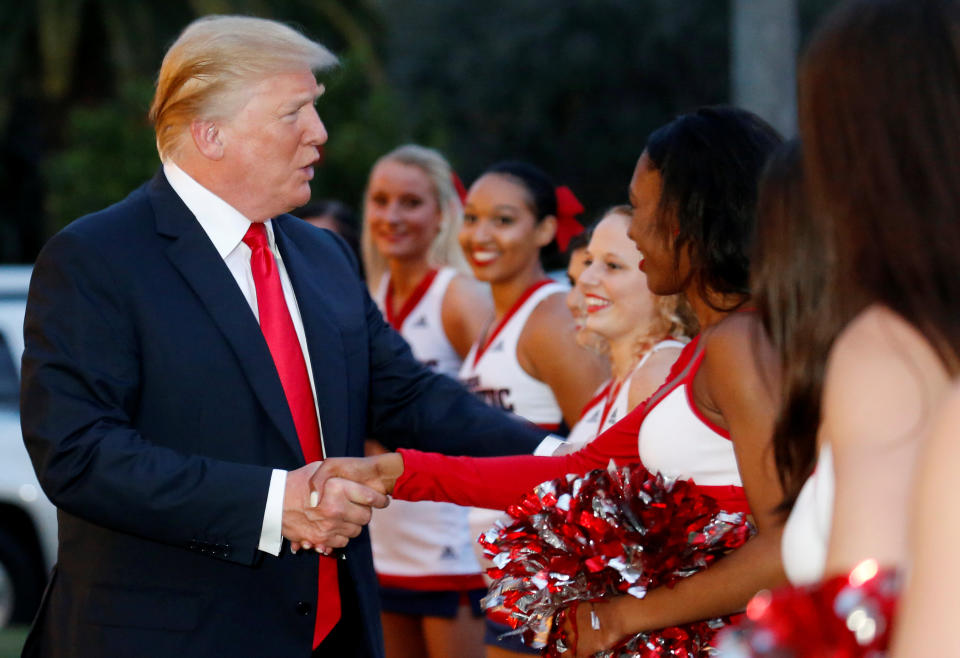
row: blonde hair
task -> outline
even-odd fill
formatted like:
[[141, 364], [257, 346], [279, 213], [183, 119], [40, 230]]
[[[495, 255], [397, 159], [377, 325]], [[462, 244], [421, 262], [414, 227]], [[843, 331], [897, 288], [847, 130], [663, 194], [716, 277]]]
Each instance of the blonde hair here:
[[[649, 325], [646, 330], [636, 341], [634, 350], [636, 355], [641, 356], [647, 352], [657, 343], [667, 338], [673, 338], [682, 341], [689, 338], [697, 333], [696, 318], [682, 294], [672, 295], [653, 295], [656, 317]], [[619, 205], [611, 208], [601, 216], [601, 220], [611, 215], [619, 215], [625, 217], [629, 222], [632, 218], [632, 208], [628, 205]]]
[[[462, 225], [463, 209], [460, 197], [454, 183], [454, 171], [445, 158], [436, 150], [413, 144], [399, 146], [377, 160], [370, 171], [382, 163], [390, 161], [419, 168], [429, 179], [441, 214], [440, 229], [433, 241], [427, 255], [428, 262], [432, 267], [449, 266], [462, 273], [470, 272], [457, 238]], [[387, 269], [387, 263], [374, 244], [366, 213], [366, 199], [370, 181], [364, 191], [364, 206], [361, 246], [368, 285], [375, 290]]]
[[190, 123], [197, 119], [215, 120], [230, 117], [241, 108], [252, 85], [272, 75], [306, 69], [316, 72], [337, 65], [337, 58], [322, 45], [309, 39], [294, 29], [276, 21], [244, 16], [216, 15], [199, 18], [187, 26], [165, 55], [158, 77], [155, 95], [149, 113], [149, 119], [154, 124], [158, 150], [162, 160], [175, 158], [188, 138]]

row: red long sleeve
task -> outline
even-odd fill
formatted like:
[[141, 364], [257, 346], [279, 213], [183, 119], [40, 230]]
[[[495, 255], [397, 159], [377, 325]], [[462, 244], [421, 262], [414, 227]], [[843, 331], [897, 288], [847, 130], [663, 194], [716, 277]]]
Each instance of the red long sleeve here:
[[460, 505], [504, 509], [539, 483], [570, 473], [583, 474], [597, 468], [605, 468], [612, 459], [619, 465], [638, 461], [638, 435], [645, 405], [640, 405], [612, 427], [579, 451], [568, 455], [543, 457], [530, 455], [480, 458], [472, 457], [456, 457], [405, 449], [399, 449], [404, 461], [404, 473], [397, 481], [393, 494], [394, 498], [411, 501], [430, 500], [455, 503]]

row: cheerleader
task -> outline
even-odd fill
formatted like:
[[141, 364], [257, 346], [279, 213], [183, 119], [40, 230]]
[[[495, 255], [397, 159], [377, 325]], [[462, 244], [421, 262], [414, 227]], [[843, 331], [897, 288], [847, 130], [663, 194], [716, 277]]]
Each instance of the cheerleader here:
[[774, 473], [769, 444], [776, 406], [771, 385], [776, 383], [775, 362], [749, 298], [749, 248], [753, 235], [757, 183], [763, 163], [781, 141], [776, 132], [754, 114], [734, 108], [714, 107], [684, 115], [651, 134], [629, 187], [633, 216], [629, 234], [643, 255], [639, 264], [651, 292], [663, 295], [683, 293], [696, 315], [701, 332], [684, 348], [665, 384], [645, 403], [575, 454], [545, 457], [458, 458], [407, 450], [369, 460], [327, 460], [318, 471], [311, 486], [320, 488], [327, 477], [340, 476], [368, 483], [406, 499], [441, 499], [506, 508], [537, 484], [566, 474], [606, 467], [611, 459], [620, 464], [642, 461], [645, 467], [666, 477], [691, 479], [730, 512], [751, 511], [758, 533], [737, 550], [670, 588], [653, 589], [641, 600], [625, 594], [577, 608], [566, 633], [577, 640], [572, 656], [590, 656], [636, 633], [726, 615], [742, 609], [754, 592], [783, 582], [779, 556], [780, 520], [773, 509], [783, 495]]
[[[492, 308], [489, 296], [469, 275], [456, 239], [462, 222], [462, 208], [451, 167], [437, 151], [406, 144], [383, 156], [373, 167], [364, 196], [363, 249], [365, 267], [376, 302], [391, 325], [408, 341], [415, 357], [437, 372], [456, 377], [462, 360], [481, 331], [483, 318]], [[387, 658], [465, 656], [480, 656], [483, 625], [477, 602], [485, 589], [464, 507], [439, 502], [419, 505], [397, 500], [386, 509], [375, 511], [370, 527], [374, 561], [381, 587], [382, 615]], [[368, 446], [368, 454], [384, 451], [376, 444]]]
[[[811, 220], [796, 212], [771, 213], [758, 238], [769, 266], [757, 285], [784, 367], [783, 405], [773, 443], [790, 513], [783, 540], [783, 563], [792, 582], [826, 590], [861, 564], [875, 565], [870, 569], [907, 570], [911, 563], [911, 517], [934, 514], [933, 509], [911, 511], [915, 465], [931, 433], [936, 411], [948, 393], [950, 380], [960, 374], [960, 222], [960, 168], [955, 157], [960, 145], [960, 5], [950, 0], [852, 0], [837, 7], [817, 31], [801, 61], [799, 86], [802, 168]], [[772, 647], [774, 651], [789, 649], [799, 656], [830, 654], [835, 648], [816, 644], [803, 628], [795, 636], [802, 646]], [[882, 632], [891, 626], [888, 620], [872, 624], [877, 637], [855, 644], [862, 651], [884, 651]], [[910, 648], [904, 635], [900, 655], [956, 655]], [[939, 564], [916, 564], [927, 582], [938, 577]], [[935, 516], [921, 520], [921, 525], [937, 522]], [[788, 625], [789, 617], [771, 623]], [[915, 638], [923, 647], [928, 638]]]
[[678, 314], [679, 295], [654, 296], [647, 287], [644, 273], [638, 268], [641, 256], [627, 234], [631, 218], [630, 206], [618, 206], [607, 212], [593, 230], [585, 255], [584, 265], [570, 294], [582, 299], [585, 313], [584, 330], [601, 339], [610, 362], [612, 376], [585, 407], [580, 419], [570, 432], [563, 450], [573, 451], [611, 427], [656, 390], [664, 381], [684, 344], [676, 339], [685, 336], [686, 330]]
[[[460, 370], [460, 378], [467, 387], [490, 404], [553, 431], [573, 426], [607, 372], [602, 359], [577, 346], [574, 320], [565, 303], [566, 289], [546, 276], [540, 260], [540, 252], [554, 241], [559, 225], [576, 221], [568, 208], [578, 205], [567, 190], [560, 192], [546, 174], [528, 163], [509, 162], [491, 166], [470, 188], [466, 199], [460, 243], [477, 279], [490, 284], [495, 310], [488, 318], [486, 329], [469, 351]], [[501, 642], [496, 638], [509, 629], [488, 619], [487, 657], [531, 653], [519, 642]], [[470, 513], [470, 524], [475, 537], [503, 516], [502, 509], [495, 511], [475, 509]]]
[[503, 163], [489, 168], [470, 188], [465, 205], [464, 222], [459, 241], [477, 279], [490, 284], [495, 310], [488, 318], [486, 331], [471, 349], [460, 372], [461, 380], [492, 405], [514, 412], [547, 429], [557, 430], [564, 422], [570, 428], [604, 376], [603, 360], [586, 355], [576, 344], [574, 321], [565, 304], [565, 288], [547, 277], [540, 261], [540, 251], [553, 242], [560, 223], [577, 222], [566, 208], [559, 206], [556, 188], [543, 171], [525, 163]]
[[[806, 309], [818, 326], [815, 338], [798, 331], [790, 351], [783, 355], [789, 383], [802, 375], [791, 371], [822, 358], [824, 344], [833, 344], [819, 378], [787, 393], [775, 444], [788, 502], [795, 500], [785, 535], [784, 560], [796, 583], [844, 573], [868, 557], [889, 568], [908, 565], [908, 510], [914, 464], [951, 378], [960, 371], [960, 283], [955, 276], [960, 263], [960, 168], [955, 164], [954, 145], [960, 146], [960, 63], [957, 48], [958, 4], [939, 0], [854, 0], [835, 9], [817, 33], [802, 60], [799, 91], [803, 166], [815, 226], [829, 260], [821, 286]], [[809, 255], [787, 252], [781, 231], [772, 230], [768, 242], [771, 267], [806, 267]], [[814, 417], [821, 419], [815, 433], [792, 433], [787, 423], [799, 406], [811, 402], [810, 385], [817, 391]], [[767, 282], [770, 297], [783, 293], [776, 279]], [[801, 270], [801, 279], [816, 281], [820, 273]], [[911, 51], [910, 59], [901, 58], [903, 47]]]

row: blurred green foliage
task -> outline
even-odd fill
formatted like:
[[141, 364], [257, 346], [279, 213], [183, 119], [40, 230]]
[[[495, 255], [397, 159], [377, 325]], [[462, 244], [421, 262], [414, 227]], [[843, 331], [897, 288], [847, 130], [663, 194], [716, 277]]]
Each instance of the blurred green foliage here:
[[12, 626], [0, 630], [0, 658], [18, 658], [21, 654], [21, 650], [28, 634], [28, 628], [25, 626]]
[[385, 85], [373, 86], [364, 74], [366, 54], [350, 52], [341, 58], [341, 67], [320, 77], [326, 85], [326, 91], [318, 104], [318, 111], [328, 130], [329, 138], [324, 148], [323, 162], [312, 185], [314, 200], [325, 198], [337, 199], [355, 207], [359, 204], [368, 171], [376, 159], [406, 138], [404, 116], [398, 97], [391, 87]]
[[118, 96], [96, 105], [83, 105], [70, 109], [64, 118], [64, 146], [47, 157], [43, 171], [47, 186], [46, 211], [53, 220], [50, 229], [57, 230], [75, 218], [120, 200], [151, 176], [159, 165], [152, 128], [147, 121], [145, 109], [149, 104], [154, 90], [148, 80], [138, 80], [125, 84], [119, 91]]

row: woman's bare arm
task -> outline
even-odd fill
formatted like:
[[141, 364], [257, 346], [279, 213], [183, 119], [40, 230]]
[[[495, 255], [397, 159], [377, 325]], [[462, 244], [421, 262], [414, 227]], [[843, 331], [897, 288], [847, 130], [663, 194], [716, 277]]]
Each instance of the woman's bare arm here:
[[518, 361], [527, 373], [550, 387], [562, 411], [563, 417], [569, 428], [576, 423], [585, 405], [590, 401], [598, 387], [609, 377], [609, 364], [607, 359], [588, 351], [577, 344], [574, 320], [561, 293], [545, 298], [535, 309], [528, 320], [518, 342], [517, 353]]

